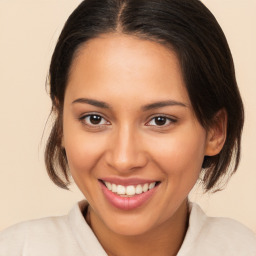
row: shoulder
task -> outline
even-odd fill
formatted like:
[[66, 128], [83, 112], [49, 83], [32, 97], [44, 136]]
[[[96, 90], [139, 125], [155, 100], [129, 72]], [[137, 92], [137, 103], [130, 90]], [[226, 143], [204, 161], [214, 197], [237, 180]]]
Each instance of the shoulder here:
[[[70, 215], [64, 215], [66, 216], [50, 217], [28, 221], [20, 223], [8, 228], [0, 233], [0, 256], [5, 256], [20, 255], [22, 251], [22, 255], [35, 255], [39, 256], [44, 255], [81, 255], [80, 250], [73, 232], [72, 228], [72, 224], [70, 222]], [[78, 206], [75, 206], [71, 211], [71, 213], [77, 211]]]
[[[246, 227], [240, 223], [232, 219], [224, 218], [208, 217], [203, 226], [202, 227], [201, 232], [200, 239], [204, 241], [209, 241], [210, 243], [214, 243], [218, 245], [221, 250], [228, 250], [233, 251], [237, 253], [237, 255], [243, 255], [244, 251], [249, 253], [246, 255], [256, 255], [256, 237], [254, 233]], [[252, 252], [254, 254], [248, 254]], [[241, 254], [238, 253], [241, 252]]]
[[52, 247], [53, 240], [56, 243], [56, 237], [58, 237], [57, 241], [61, 241], [63, 235], [64, 237], [67, 232], [68, 226], [66, 223], [66, 217], [52, 217], [41, 219], [24, 222], [15, 225], [5, 230], [0, 233], [0, 255], [14, 255], [14, 253], [18, 253], [24, 250], [32, 244], [34, 248], [40, 248], [47, 244], [47, 247]]
[[51, 235], [61, 229], [67, 228], [66, 227], [66, 222], [67, 216], [60, 216], [56, 217], [50, 217], [39, 219], [22, 222], [14, 225], [8, 228], [1, 232], [0, 233], [0, 241], [5, 238], [11, 236], [16, 236], [20, 234], [21, 232], [23, 235], [25, 238], [24, 234], [28, 235], [31, 233], [35, 234], [42, 235], [46, 232], [50, 235]]
[[0, 256], [15, 256], [19, 255], [26, 256], [34, 255], [36, 256], [55, 255], [68, 256], [73, 255], [80, 256], [106, 256], [106, 253], [98, 241], [97, 238], [86, 222], [83, 216], [83, 212], [87, 209], [88, 203], [84, 200], [75, 205], [71, 210], [67, 216], [51, 217], [20, 223], [9, 228], [0, 233]]
[[227, 218], [208, 217], [197, 204], [192, 204], [192, 208], [190, 216], [189, 228], [187, 234], [188, 238], [186, 237], [188, 241], [183, 241], [187, 243], [188, 247], [191, 246], [190, 251], [193, 251], [194, 255], [203, 255], [207, 256], [216, 255], [228, 255], [239, 255], [256, 256], [256, 237], [254, 233], [249, 229], [240, 223], [234, 220]]

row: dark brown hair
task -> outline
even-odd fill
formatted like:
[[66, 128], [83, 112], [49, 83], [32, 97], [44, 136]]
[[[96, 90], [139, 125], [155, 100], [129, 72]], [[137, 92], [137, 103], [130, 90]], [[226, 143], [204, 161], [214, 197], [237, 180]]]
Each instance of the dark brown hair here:
[[136, 36], [143, 39], [152, 40], [169, 47], [177, 53], [181, 66], [186, 87], [195, 113], [202, 126], [207, 128], [215, 115], [220, 109], [225, 109], [228, 117], [227, 126], [227, 137], [223, 148], [218, 155], [211, 157], [205, 157], [203, 165], [202, 178], [206, 191], [218, 189], [221, 181], [235, 172], [238, 166], [240, 155], [241, 134], [244, 120], [243, 106], [237, 85], [232, 57], [225, 35], [212, 13], [198, 0], [84, 0], [69, 17], [61, 33], [52, 57], [49, 74], [50, 94], [52, 102], [52, 110], [54, 117], [54, 124], [45, 151], [45, 161], [48, 173], [53, 182], [63, 188], [67, 188], [69, 181], [69, 174], [67, 160], [65, 152], [61, 145], [62, 133], [62, 117], [64, 97], [71, 64], [75, 54], [81, 45], [103, 33], [121, 33]]

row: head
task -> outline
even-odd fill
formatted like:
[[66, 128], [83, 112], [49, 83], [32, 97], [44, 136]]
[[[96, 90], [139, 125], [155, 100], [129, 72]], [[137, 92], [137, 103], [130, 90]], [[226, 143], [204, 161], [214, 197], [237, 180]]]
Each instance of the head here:
[[[130, 234], [139, 234], [149, 228], [149, 222], [158, 225], [163, 223], [177, 211], [200, 176], [206, 191], [219, 189], [221, 181], [228, 178], [237, 168], [239, 162], [241, 134], [243, 123], [243, 108], [236, 82], [233, 61], [226, 39], [215, 18], [199, 0], [140, 0], [113, 0], [105, 1], [84, 0], [71, 15], [67, 21], [60, 36], [53, 54], [49, 74], [50, 90], [54, 122], [45, 153], [46, 166], [49, 174], [54, 183], [63, 188], [68, 188], [70, 172], [97, 215], [115, 231]], [[128, 177], [131, 184], [143, 179], [157, 182], [157, 191], [161, 191], [144, 208], [151, 209], [157, 201], [158, 207], [153, 215], [150, 209], [143, 212], [143, 207], [132, 211], [129, 215], [110, 206], [103, 198], [98, 188], [103, 185], [102, 180], [108, 181], [112, 179], [125, 184]], [[130, 224], [139, 219], [136, 231]]]

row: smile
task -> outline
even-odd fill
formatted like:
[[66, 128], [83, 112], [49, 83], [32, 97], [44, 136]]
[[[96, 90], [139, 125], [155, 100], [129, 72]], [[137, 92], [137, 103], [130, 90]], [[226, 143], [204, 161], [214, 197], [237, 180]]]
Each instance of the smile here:
[[140, 185], [138, 181], [132, 184], [132, 182], [126, 183], [128, 181], [119, 182], [124, 183], [119, 185], [117, 181], [112, 182], [99, 179], [103, 194], [109, 203], [113, 205], [113, 206], [122, 210], [132, 210], [139, 207], [143, 205], [153, 197], [157, 190], [158, 186], [161, 182], [157, 181], [152, 182], [140, 181]]
[[157, 182], [148, 183], [142, 184], [125, 186], [104, 181], [103, 182], [108, 189], [109, 190], [118, 195], [123, 196], [132, 196], [141, 194], [146, 192], [154, 188], [157, 184]]

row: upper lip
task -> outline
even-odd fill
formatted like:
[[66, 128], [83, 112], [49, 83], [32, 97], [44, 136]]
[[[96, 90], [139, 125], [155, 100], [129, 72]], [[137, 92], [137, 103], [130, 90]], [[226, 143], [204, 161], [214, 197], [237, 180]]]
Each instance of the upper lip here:
[[122, 185], [125, 186], [132, 185], [136, 185], [148, 183], [158, 182], [158, 180], [156, 180], [140, 178], [133, 177], [129, 178], [111, 177], [106, 177], [99, 179], [99, 180], [107, 182], [114, 184]]

